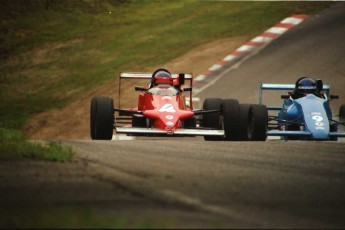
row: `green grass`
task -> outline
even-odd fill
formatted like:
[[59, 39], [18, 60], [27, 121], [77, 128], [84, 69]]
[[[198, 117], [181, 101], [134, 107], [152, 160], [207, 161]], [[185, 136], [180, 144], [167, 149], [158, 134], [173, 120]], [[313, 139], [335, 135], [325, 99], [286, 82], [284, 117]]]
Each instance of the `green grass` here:
[[26, 158], [42, 160], [46, 160], [62, 162], [70, 161], [75, 153], [71, 148], [66, 146], [62, 146], [56, 143], [50, 141], [42, 142], [36, 142], [28, 141], [22, 132], [16, 130], [2, 129], [0, 127], [0, 160], [13, 160]]
[[[218, 39], [246, 35], [254, 36], [292, 13], [314, 13], [331, 4], [326, 2], [248, 2], [198, 1], [194, 0], [182, 1], [124, 1], [120, 2], [106, 1], [57, 1], [46, 9], [42, 0], [31, 1], [30, 9], [24, 8], [17, 12], [15, 8], [24, 5], [6, 6], [11, 13], [2, 15], [0, 46], [10, 55], [5, 58], [1, 59], [0, 72], [0, 127], [19, 129], [32, 114], [54, 108], [60, 108], [71, 102], [84, 92], [117, 77], [118, 73], [122, 71], [140, 71], [145, 70], [152, 71], [152, 66], [161, 65], [189, 51], [199, 45]], [[23, 1], [15, 0], [13, 4], [23, 3]]]
[[123, 229], [128, 228], [133, 229], [174, 228], [176, 221], [173, 217], [170, 219], [162, 219], [160, 220], [151, 216], [142, 217], [130, 216], [123, 214], [115, 208], [110, 208], [107, 206], [101, 209], [83, 204], [79, 205], [80, 206], [66, 205], [24, 207], [20, 209], [12, 208], [0, 208], [0, 215], [2, 218], [1, 228], [26, 228], [29, 226], [34, 229], [38, 228], [43, 229], [50, 228], [76, 228], [80, 229], [93, 228], [101, 229], [105, 228], [118, 229]]

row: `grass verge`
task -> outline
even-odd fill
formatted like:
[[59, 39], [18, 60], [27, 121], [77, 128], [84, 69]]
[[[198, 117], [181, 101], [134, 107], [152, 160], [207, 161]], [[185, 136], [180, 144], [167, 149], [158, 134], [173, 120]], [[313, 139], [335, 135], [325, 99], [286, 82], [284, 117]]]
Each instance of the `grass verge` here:
[[50, 141], [41, 142], [37, 142], [28, 141], [23, 133], [17, 130], [1, 129], [0, 127], [0, 160], [8, 160], [28, 158], [33, 159], [46, 160], [62, 162], [70, 161], [75, 153], [70, 147], [66, 146], [62, 146], [54, 142]]
[[124, 214], [120, 214], [118, 210], [114, 209], [104, 208], [100, 210], [90, 206], [84, 205], [80, 205], [80, 207], [66, 206], [61, 206], [25, 207], [19, 210], [15, 209], [2, 209], [0, 206], [0, 216], [5, 217], [1, 227], [8, 228], [26, 228], [29, 226], [34, 229], [58, 229], [62, 228], [75, 229], [87, 229], [91, 228], [104, 229], [154, 229], [161, 228], [170, 229], [175, 228], [174, 226], [176, 221], [172, 218], [168, 220], [166, 219], [158, 220], [152, 217], [146, 217], [144, 216], [139, 218], [133, 217], [131, 218]]

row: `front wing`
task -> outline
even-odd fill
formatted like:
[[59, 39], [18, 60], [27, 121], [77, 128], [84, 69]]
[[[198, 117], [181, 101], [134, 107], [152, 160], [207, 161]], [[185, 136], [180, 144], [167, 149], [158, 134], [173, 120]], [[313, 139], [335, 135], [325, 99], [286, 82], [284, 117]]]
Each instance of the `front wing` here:
[[224, 130], [217, 130], [197, 129], [179, 129], [175, 130], [172, 132], [154, 128], [147, 128], [127, 127], [116, 127], [116, 133], [134, 134], [138, 134], [159, 135], [167, 135], [188, 136], [224, 136]]
[[[270, 136], [304, 136], [311, 137], [312, 135], [312, 133], [307, 131], [282, 131], [270, 130], [272, 131], [267, 131], [267, 135]], [[343, 132], [330, 132], [329, 135], [329, 137], [345, 137], [345, 133]]]

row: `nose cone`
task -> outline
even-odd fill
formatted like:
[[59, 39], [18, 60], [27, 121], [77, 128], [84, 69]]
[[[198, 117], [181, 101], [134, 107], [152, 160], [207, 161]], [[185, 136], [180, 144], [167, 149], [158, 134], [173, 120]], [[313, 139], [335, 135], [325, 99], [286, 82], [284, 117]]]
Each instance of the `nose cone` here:
[[167, 104], [165, 105], [159, 109], [152, 110], [148, 110], [144, 111], [144, 116], [154, 120], [154, 126], [155, 128], [159, 128], [163, 130], [166, 130], [166, 128], [173, 128], [173, 127], [177, 128], [181, 127], [181, 123], [180, 121], [190, 118], [194, 116], [194, 114], [192, 111], [180, 110], [176, 107], [171, 104]]
[[306, 130], [310, 131], [313, 139], [320, 139], [324, 140], [329, 139], [329, 135], [330, 127], [329, 119], [326, 111], [325, 106], [326, 101], [313, 95], [309, 95], [302, 99], [299, 99], [298, 102], [302, 108]]

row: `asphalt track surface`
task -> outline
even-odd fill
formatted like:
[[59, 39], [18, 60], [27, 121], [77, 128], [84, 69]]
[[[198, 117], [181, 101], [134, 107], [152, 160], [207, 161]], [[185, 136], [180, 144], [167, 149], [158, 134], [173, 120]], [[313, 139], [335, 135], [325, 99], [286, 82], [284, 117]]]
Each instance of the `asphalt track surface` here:
[[[245, 143], [241, 142], [205, 142], [201, 140], [188, 139], [170, 140], [144, 140], [131, 141], [116, 141], [112, 142], [102, 141], [91, 142], [85, 141], [76, 141], [70, 142], [83, 154], [79, 156], [87, 160], [94, 173], [102, 175], [103, 179], [112, 183], [123, 192], [131, 195], [121, 208], [132, 210], [135, 204], [137, 215], [142, 217], [146, 215], [151, 218], [153, 214], [160, 219], [175, 223], [177, 227], [199, 227], [264, 228], [330, 228], [344, 227], [345, 201], [344, 171], [345, 157], [344, 143], [315, 142], [311, 143], [274, 141]], [[154, 209], [152, 214], [144, 214], [148, 211]], [[148, 203], [138, 207], [143, 201]], [[116, 203], [110, 199], [109, 203]], [[138, 203], [132, 204], [135, 199]]]
[[[38, 195], [49, 191], [52, 195], [42, 203], [64, 207], [76, 205], [81, 209], [85, 207], [96, 209], [99, 214], [111, 212], [114, 216], [124, 216], [135, 221], [149, 219], [168, 227], [216, 228], [220, 227], [233, 228], [345, 228], [345, 142], [289, 141], [270, 140], [265, 142], [204, 142], [202, 138], [141, 138], [136, 140], [100, 141], [83, 141], [73, 140], [64, 142], [78, 151], [73, 175], [61, 173], [61, 177], [70, 177], [70, 181], [43, 183], [26, 183], [28, 188], [23, 199], [30, 198], [31, 203], [44, 199]], [[316, 16], [310, 18], [297, 27], [292, 29], [256, 54], [248, 58], [235, 68], [230, 69], [208, 88], [198, 95], [202, 98], [211, 97], [236, 98], [242, 103], [255, 103], [258, 99], [258, 88], [260, 81], [275, 83], [293, 83], [299, 76], [308, 75], [331, 83], [332, 92], [340, 95], [340, 100], [332, 105], [337, 109], [345, 100], [345, 45], [345, 4], [340, 3]], [[10, 194], [2, 196], [1, 204], [11, 206], [13, 202]], [[280, 97], [267, 99], [269, 103], [281, 103]], [[65, 196], [58, 196], [62, 189]], [[46, 172], [54, 174], [53, 169]], [[38, 163], [37, 167], [45, 167]], [[3, 173], [7, 169], [2, 167]]]

